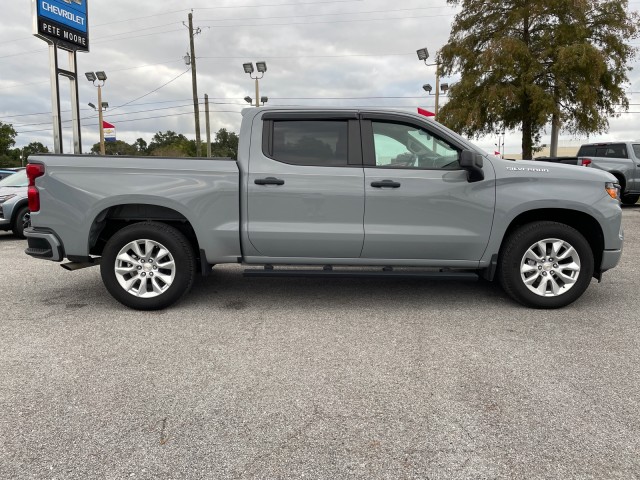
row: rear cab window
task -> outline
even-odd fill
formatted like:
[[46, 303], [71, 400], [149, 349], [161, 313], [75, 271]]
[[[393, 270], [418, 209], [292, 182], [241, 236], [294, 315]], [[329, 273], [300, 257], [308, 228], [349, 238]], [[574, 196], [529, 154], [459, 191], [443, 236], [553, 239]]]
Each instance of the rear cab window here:
[[581, 147], [578, 153], [578, 157], [594, 157], [607, 158], [628, 159], [629, 157], [626, 145], [622, 143], [613, 143], [607, 144], [586, 145]]

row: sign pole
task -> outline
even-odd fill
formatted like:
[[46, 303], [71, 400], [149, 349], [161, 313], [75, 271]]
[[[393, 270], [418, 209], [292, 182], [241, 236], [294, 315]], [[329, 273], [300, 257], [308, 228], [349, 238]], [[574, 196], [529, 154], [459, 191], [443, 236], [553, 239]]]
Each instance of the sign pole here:
[[59, 154], [63, 154], [62, 139], [62, 128], [60, 108], [60, 97], [58, 73], [58, 64], [57, 47], [54, 42], [49, 44], [50, 60], [51, 90], [52, 100], [53, 140], [54, 138], [54, 153]]
[[[60, 94], [59, 75], [66, 76], [70, 81], [73, 130], [73, 149], [76, 154], [82, 154], [80, 114], [79, 101], [76, 51], [89, 51], [88, 0], [31, 0], [33, 15], [33, 34], [48, 43], [49, 47], [54, 151], [57, 155], [63, 153], [62, 132], [62, 124], [60, 108]], [[59, 69], [58, 49], [67, 51], [69, 55], [69, 69]]]
[[74, 153], [77, 154], [82, 154], [81, 132], [79, 100], [77, 68], [77, 55], [75, 51], [68, 51], [69, 57], [70, 71], [74, 73], [74, 76], [69, 76], [71, 92], [71, 103], [72, 117], [73, 131]]

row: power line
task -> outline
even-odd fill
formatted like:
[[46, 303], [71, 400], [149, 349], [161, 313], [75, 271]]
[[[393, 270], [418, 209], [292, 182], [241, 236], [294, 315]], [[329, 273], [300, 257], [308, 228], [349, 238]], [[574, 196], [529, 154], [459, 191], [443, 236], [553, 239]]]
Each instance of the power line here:
[[[172, 114], [168, 115], [152, 116], [126, 120], [121, 120], [118, 122], [119, 124], [132, 122], [149, 120], [161, 118], [167, 118], [186, 115], [191, 115], [193, 112], [185, 112], [183, 113]], [[21, 131], [15, 133], [21, 134], [47, 131], [51, 130], [48, 128], [46, 129], [42, 129]], [[211, 111], [214, 113], [233, 113], [240, 114], [241, 112], [233, 110], [218, 110], [216, 111]], [[66, 121], [65, 123], [69, 123], [72, 121]]]
[[112, 111], [118, 108], [121, 108], [125, 106], [133, 103], [151, 94], [156, 92], [175, 81], [176, 80], [191, 70], [190, 68], [189, 68], [184, 71], [164, 84], [149, 92], [135, 99], [113, 108]]
[[[444, 8], [447, 6], [431, 6], [429, 7], [408, 8], [385, 10], [375, 10], [356, 12], [326, 13], [320, 13], [301, 15], [287, 15], [256, 17], [231, 17], [207, 20], [198, 20], [199, 23], [212, 22], [221, 22], [241, 20], [245, 21], [250, 20], [288, 19], [291, 18], [305, 18], [316, 17], [333, 16], [360, 15], [376, 13], [382, 13], [401, 12], [423, 10]], [[139, 32], [146, 30], [154, 30], [160, 28], [178, 24], [180, 22], [172, 22], [170, 23], [141, 28], [132, 31], [122, 32], [100, 37], [98, 41], [102, 41], [106, 39]]]
[[299, 18], [319, 17], [328, 16], [360, 15], [376, 13], [382, 13], [401, 12], [421, 10], [438, 9], [447, 7], [447, 5], [441, 6], [433, 6], [425, 7], [407, 8], [383, 10], [374, 10], [354, 12], [326, 13], [319, 13], [300, 15], [285, 15], [275, 16], [253, 17], [246, 17], [224, 18], [208, 20], [198, 20], [201, 22], [211, 22], [237, 20], [261, 20], [276, 19]]
[[301, 6], [321, 4], [339, 4], [363, 2], [367, 0], [336, 0], [328, 1], [319, 1], [300, 3], [289, 3], [253, 5], [215, 6], [217, 7], [197, 7], [189, 8], [144, 16], [103, 23], [94, 26], [94, 28], [109, 25], [137, 20], [150, 18], [178, 13], [183, 13], [189, 10], [207, 10], [222, 9], [245, 8], [261, 8], [287, 6]]

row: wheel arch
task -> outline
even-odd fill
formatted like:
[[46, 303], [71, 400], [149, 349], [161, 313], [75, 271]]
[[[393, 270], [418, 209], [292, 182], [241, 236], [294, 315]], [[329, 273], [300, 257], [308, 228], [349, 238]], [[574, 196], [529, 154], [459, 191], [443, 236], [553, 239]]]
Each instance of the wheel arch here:
[[11, 215], [10, 225], [13, 226], [18, 214], [19, 210], [23, 208], [24, 207], [28, 207], [28, 200], [29, 199], [26, 198], [19, 200], [14, 206], [12, 210]]
[[575, 229], [582, 234], [590, 245], [594, 258], [594, 275], [599, 275], [605, 243], [603, 230], [598, 221], [592, 216], [587, 213], [577, 210], [553, 208], [542, 208], [524, 212], [515, 217], [511, 222], [506, 230], [502, 240], [498, 257], [500, 258], [507, 238], [518, 228], [524, 225], [538, 221], [549, 221], [561, 223], [569, 226]]
[[191, 222], [181, 212], [169, 207], [145, 203], [122, 203], [124, 204], [113, 205], [103, 209], [92, 221], [88, 238], [88, 251], [93, 255], [101, 255], [105, 245], [115, 233], [126, 226], [147, 221], [153, 221], [168, 224], [178, 229], [189, 241], [193, 248], [195, 255], [199, 255], [200, 245], [196, 232]]

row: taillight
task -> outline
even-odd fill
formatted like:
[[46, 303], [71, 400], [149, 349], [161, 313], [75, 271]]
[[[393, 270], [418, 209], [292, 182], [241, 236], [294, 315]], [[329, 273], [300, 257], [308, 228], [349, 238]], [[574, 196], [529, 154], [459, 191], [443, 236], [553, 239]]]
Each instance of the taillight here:
[[581, 161], [581, 166], [583, 166], [587, 167], [591, 166], [592, 162], [592, 160], [588, 158], [582, 158]]
[[27, 165], [26, 171], [29, 182], [28, 187], [28, 207], [31, 212], [38, 212], [40, 209], [40, 203], [39, 192], [35, 184], [36, 178], [43, 176], [45, 173], [45, 166], [42, 164], [31, 164], [31, 163]]

